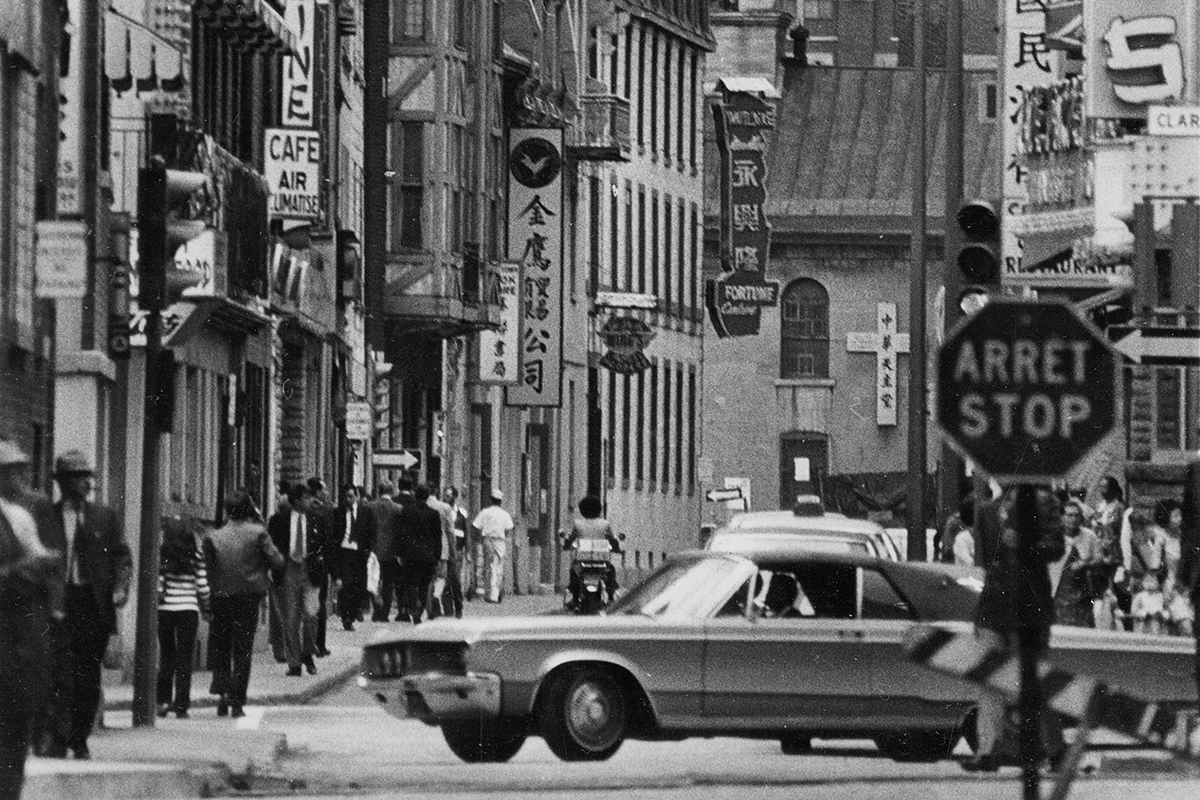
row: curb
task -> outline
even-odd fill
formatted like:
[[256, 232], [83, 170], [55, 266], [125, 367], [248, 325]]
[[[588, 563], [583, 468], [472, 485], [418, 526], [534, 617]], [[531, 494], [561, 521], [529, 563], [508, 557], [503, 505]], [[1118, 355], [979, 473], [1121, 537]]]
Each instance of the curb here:
[[67, 771], [58, 770], [42, 772], [36, 768], [28, 769], [21, 796], [25, 800], [62, 800], [66, 798], [85, 798], [89, 800], [124, 800], [128, 798], [184, 798], [211, 797], [228, 785], [230, 772], [227, 766], [219, 764], [192, 767], [172, 765], [142, 764], [124, 764], [73, 762], [87, 764]]
[[[294, 692], [273, 693], [262, 695], [252, 695], [247, 698], [247, 705], [306, 705], [321, 697], [358, 673], [361, 665], [357, 662], [331, 673], [324, 675], [305, 687]], [[125, 698], [106, 702], [104, 706], [104, 711], [132, 711], [132, 700]], [[214, 708], [218, 702], [214, 695], [205, 694], [192, 699], [191, 708]]]

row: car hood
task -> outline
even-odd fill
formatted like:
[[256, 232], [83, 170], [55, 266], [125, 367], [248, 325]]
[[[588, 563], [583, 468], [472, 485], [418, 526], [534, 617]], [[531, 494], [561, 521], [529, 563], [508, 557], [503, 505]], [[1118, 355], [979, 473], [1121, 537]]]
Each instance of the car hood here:
[[464, 642], [468, 644], [480, 641], [511, 640], [526, 638], [570, 638], [612, 635], [655, 628], [673, 627], [681, 624], [702, 627], [703, 621], [667, 621], [639, 615], [622, 615], [609, 616], [550, 615], [523, 617], [502, 617], [483, 619], [442, 619], [412, 627], [377, 631], [371, 636], [370, 645], [400, 642], [429, 642], [433, 643]]

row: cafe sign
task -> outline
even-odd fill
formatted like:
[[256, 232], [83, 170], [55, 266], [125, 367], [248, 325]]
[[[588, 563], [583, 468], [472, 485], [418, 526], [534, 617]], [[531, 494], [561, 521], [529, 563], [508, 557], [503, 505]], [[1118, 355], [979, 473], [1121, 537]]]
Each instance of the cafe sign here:
[[776, 123], [776, 105], [764, 97], [765, 91], [731, 90], [724, 81], [719, 83], [722, 98], [712, 106], [719, 154], [721, 252], [723, 275], [706, 283], [706, 303], [714, 329], [720, 337], [756, 335], [759, 331], [762, 308], [778, 305], [778, 282], [766, 280], [770, 251], [770, 225], [766, 215], [766, 131], [773, 130]]

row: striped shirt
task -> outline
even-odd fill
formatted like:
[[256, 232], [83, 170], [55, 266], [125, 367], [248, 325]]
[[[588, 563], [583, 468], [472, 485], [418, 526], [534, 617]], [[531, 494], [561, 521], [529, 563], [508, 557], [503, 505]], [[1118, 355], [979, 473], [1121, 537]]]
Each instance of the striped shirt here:
[[201, 550], [197, 548], [192, 561], [193, 569], [187, 572], [165, 571], [160, 573], [158, 611], [184, 611], [207, 612], [209, 608], [210, 591], [205, 563]]

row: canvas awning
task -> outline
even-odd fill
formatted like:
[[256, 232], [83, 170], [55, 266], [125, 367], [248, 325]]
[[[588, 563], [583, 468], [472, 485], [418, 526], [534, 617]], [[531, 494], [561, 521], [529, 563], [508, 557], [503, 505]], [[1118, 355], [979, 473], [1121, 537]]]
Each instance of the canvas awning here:
[[112, 89], [119, 96], [131, 90], [138, 94], [145, 92], [179, 92], [183, 90], [186, 78], [183, 54], [168, 41], [144, 25], [111, 9], [107, 11], [105, 37], [105, 73]]
[[287, 54], [294, 52], [296, 46], [295, 37], [281, 14], [269, 0], [195, 0], [194, 7], [197, 14], [210, 25], [226, 30], [262, 50], [280, 52]]

